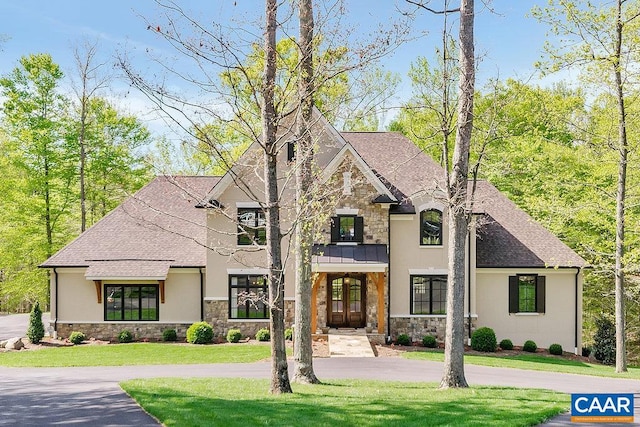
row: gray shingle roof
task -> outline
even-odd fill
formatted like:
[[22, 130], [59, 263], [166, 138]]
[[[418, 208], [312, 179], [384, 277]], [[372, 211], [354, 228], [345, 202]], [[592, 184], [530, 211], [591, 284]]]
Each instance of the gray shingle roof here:
[[219, 177], [172, 177], [162, 176], [156, 178], [46, 261], [40, 267], [65, 267], [99, 265], [105, 266], [104, 261], [166, 261], [173, 267], [193, 267], [206, 265], [206, 209], [196, 209], [195, 205], [203, 201]]
[[[492, 185], [485, 181], [479, 181], [477, 187], [475, 212], [483, 213], [477, 239], [477, 267], [582, 267], [587, 264], [584, 260], [555, 236], [520, 209]], [[423, 193], [432, 194], [443, 180], [444, 170], [403, 135], [393, 132], [342, 132], [343, 137], [354, 147], [367, 163], [381, 178], [401, 202], [391, 213], [410, 213], [416, 211], [409, 198]]]

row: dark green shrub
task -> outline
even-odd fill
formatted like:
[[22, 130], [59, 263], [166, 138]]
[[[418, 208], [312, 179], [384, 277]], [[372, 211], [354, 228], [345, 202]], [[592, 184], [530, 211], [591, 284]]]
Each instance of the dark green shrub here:
[[427, 347], [428, 348], [436, 348], [437, 346], [437, 342], [435, 337], [431, 335], [425, 335], [422, 340], [423, 346]]
[[212, 342], [214, 336], [212, 326], [205, 321], [193, 323], [187, 330], [186, 337], [188, 342], [194, 344], [207, 344]]
[[228, 342], [232, 343], [236, 343], [239, 342], [242, 337], [241, 331], [238, 329], [230, 329], [228, 332], [226, 337]]
[[255, 339], [259, 341], [269, 341], [270, 339], [270, 334], [269, 329], [265, 328], [261, 328], [263, 329], [258, 330], [255, 336]]
[[616, 355], [616, 344], [615, 327], [611, 321], [603, 316], [595, 320], [597, 330], [594, 336], [594, 341], [593, 350], [595, 358], [599, 361], [605, 364], [611, 365], [615, 363]]
[[589, 357], [591, 353], [591, 348], [587, 347], [582, 347], [582, 351], [581, 353], [583, 357]]
[[482, 327], [473, 332], [471, 339], [471, 346], [474, 350], [484, 352], [495, 352], [497, 348], [497, 341], [494, 330], [488, 327]]
[[129, 343], [133, 341], [133, 336], [131, 332], [127, 330], [122, 330], [118, 336], [118, 341], [121, 343]]
[[284, 330], [285, 340], [293, 341], [293, 328], [288, 328]]
[[524, 351], [533, 353], [536, 352], [537, 348], [537, 346], [535, 342], [531, 340], [527, 340], [524, 344], [523, 349]]
[[411, 344], [411, 340], [407, 334], [402, 334], [398, 336], [396, 340], [396, 344], [406, 346], [410, 346]]
[[86, 338], [85, 334], [81, 332], [77, 331], [73, 331], [70, 335], [69, 337], [69, 341], [74, 344], [77, 345], [81, 344]]
[[162, 336], [163, 341], [168, 342], [173, 342], [177, 341], [177, 334], [176, 330], [172, 329], [167, 329], [163, 331]]
[[43, 338], [45, 334], [44, 325], [42, 321], [42, 312], [39, 305], [39, 302], [36, 302], [32, 309], [30, 314], [29, 325], [26, 334], [27, 338], [33, 343], [36, 344], [40, 342]]
[[563, 353], [563, 349], [561, 345], [555, 343], [550, 346], [549, 347], [549, 353], [553, 355], [562, 355]]
[[511, 340], [509, 339], [504, 339], [500, 342], [499, 346], [501, 349], [506, 350], [512, 350], [513, 348], [513, 344]]

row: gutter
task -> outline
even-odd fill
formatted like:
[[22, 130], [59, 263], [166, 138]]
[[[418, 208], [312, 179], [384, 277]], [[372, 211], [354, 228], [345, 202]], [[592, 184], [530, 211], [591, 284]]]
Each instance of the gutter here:
[[200, 313], [201, 321], [204, 321], [204, 274], [202, 270], [202, 268], [199, 269], [200, 277]]
[[579, 342], [578, 335], [579, 331], [578, 324], [579, 314], [578, 310], [579, 308], [578, 304], [579, 300], [578, 294], [579, 284], [579, 275], [581, 271], [581, 267], [577, 267], [575, 277], [574, 289], [575, 293], [574, 297], [575, 299], [574, 304], [575, 302], [574, 323], [574, 338], [575, 354], [579, 356], [578, 349], [578, 340]]

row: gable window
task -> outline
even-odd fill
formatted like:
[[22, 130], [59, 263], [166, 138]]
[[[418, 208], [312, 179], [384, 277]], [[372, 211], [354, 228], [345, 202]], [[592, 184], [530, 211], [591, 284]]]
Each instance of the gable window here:
[[352, 215], [341, 215], [331, 218], [331, 239], [332, 243], [348, 242], [361, 243], [363, 242], [363, 217]]
[[266, 223], [265, 214], [263, 210], [259, 208], [238, 208], [238, 245], [266, 245]]
[[159, 321], [159, 310], [158, 285], [106, 285], [104, 290], [105, 294], [104, 303], [104, 317], [105, 321]]
[[411, 283], [410, 300], [411, 314], [446, 314], [447, 276], [438, 276], [412, 275], [410, 277]]
[[545, 276], [532, 275], [518, 275], [509, 277], [509, 313], [545, 313]]
[[420, 245], [427, 246], [435, 246], [442, 245], [442, 212], [434, 209], [429, 209], [420, 212]]
[[291, 141], [287, 141], [287, 162], [292, 162], [295, 160], [296, 148], [295, 142]]
[[262, 275], [231, 275], [229, 278], [229, 318], [234, 319], [265, 319], [269, 318], [266, 299], [268, 298], [266, 277]]

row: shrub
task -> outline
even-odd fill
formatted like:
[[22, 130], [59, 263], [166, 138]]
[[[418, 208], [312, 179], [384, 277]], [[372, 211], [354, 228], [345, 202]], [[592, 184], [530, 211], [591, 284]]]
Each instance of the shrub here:
[[561, 345], [559, 344], [554, 343], [548, 349], [550, 354], [555, 355], [562, 355], [563, 353], [563, 349]]
[[397, 337], [396, 342], [396, 344], [400, 345], [407, 346], [411, 345], [411, 340], [407, 334], [401, 334]]
[[193, 323], [187, 330], [186, 337], [188, 342], [192, 344], [207, 344], [212, 342], [214, 336], [212, 326], [205, 321]]
[[133, 337], [132, 333], [128, 330], [122, 330], [118, 336], [118, 341], [121, 343], [129, 343], [133, 341]]
[[173, 342], [177, 341], [177, 334], [176, 330], [172, 329], [167, 329], [163, 331], [162, 336], [163, 341], [168, 342]]
[[484, 352], [495, 352], [497, 347], [497, 342], [496, 338], [495, 333], [492, 328], [486, 327], [482, 327], [473, 332], [471, 339], [471, 346], [474, 350]]
[[501, 349], [506, 350], [512, 350], [513, 348], [513, 344], [511, 340], [509, 339], [504, 339], [500, 342], [499, 346]]
[[616, 354], [616, 345], [615, 328], [612, 322], [608, 319], [604, 317], [599, 317], [595, 322], [597, 330], [594, 336], [594, 341], [593, 350], [595, 358], [605, 364], [611, 365], [615, 363]]
[[43, 338], [45, 334], [44, 325], [42, 321], [42, 312], [39, 305], [39, 302], [36, 302], [32, 309], [30, 314], [29, 325], [26, 333], [27, 337], [32, 343], [36, 344], [40, 342]]
[[428, 348], [434, 348], [437, 346], [437, 342], [435, 337], [431, 335], [425, 335], [422, 340], [423, 346], [427, 347]]
[[70, 335], [69, 337], [69, 341], [74, 344], [77, 345], [81, 344], [86, 338], [85, 334], [81, 332], [77, 331], [73, 331]]
[[583, 357], [589, 357], [591, 353], [591, 348], [587, 347], [582, 347], [582, 351], [581, 353]]
[[527, 340], [524, 344], [523, 349], [524, 351], [533, 353], [536, 352], [537, 348], [537, 346], [535, 342], [531, 340]]
[[238, 329], [230, 329], [228, 332], [226, 337], [228, 342], [232, 343], [236, 343], [239, 342], [242, 336], [241, 331]]
[[270, 339], [270, 334], [269, 329], [265, 328], [261, 328], [263, 329], [258, 330], [255, 336], [256, 340], [261, 341], [269, 341]]
[[293, 341], [293, 328], [288, 328], [284, 330], [285, 340]]

